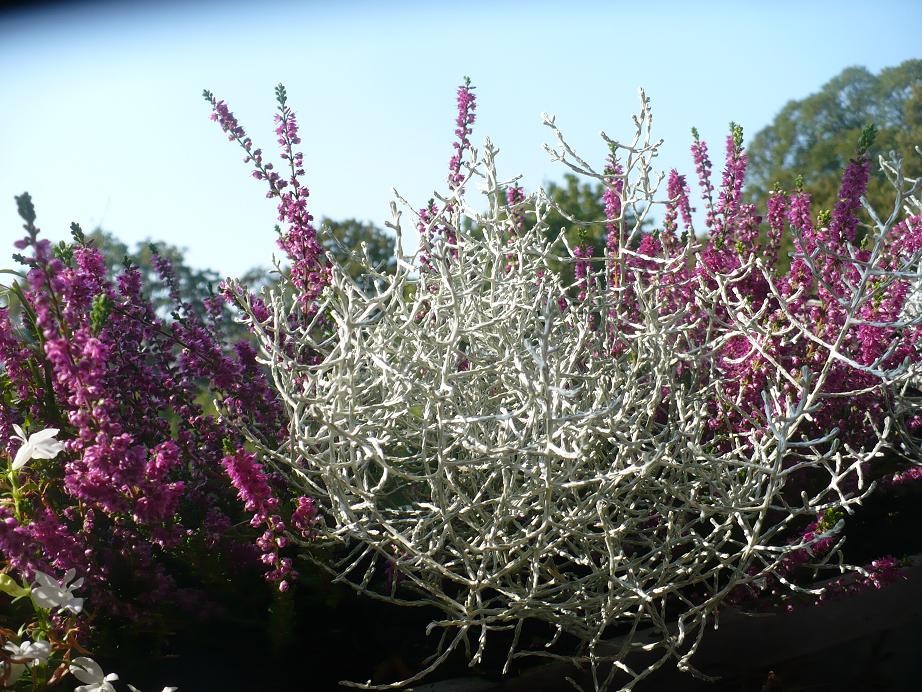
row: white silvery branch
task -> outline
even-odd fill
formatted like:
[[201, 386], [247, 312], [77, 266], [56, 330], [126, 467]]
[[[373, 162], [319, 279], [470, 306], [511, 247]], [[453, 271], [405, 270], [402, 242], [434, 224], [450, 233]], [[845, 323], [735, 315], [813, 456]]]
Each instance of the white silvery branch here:
[[[812, 372], [789, 373], [764, 349], [768, 340], [817, 338], [792, 315], [775, 325], [736, 288], [764, 266], [754, 258], [710, 283], [690, 278], [689, 302], [671, 305], [662, 296], [681, 269], [695, 262], [696, 242], [679, 243], [670, 257], [643, 257], [632, 249], [663, 178], [652, 173], [658, 142], [651, 139], [649, 101], [644, 97], [629, 145], [607, 140], [623, 162], [622, 210], [631, 210], [634, 228], [618, 223], [623, 260], [612, 270], [605, 258], [595, 258], [586, 299], [577, 302], [554, 268], [575, 258], [560, 252], [545, 219], [554, 205], [540, 189], [516, 209], [531, 214], [526, 228], [516, 223], [496, 172], [492, 145], [487, 141], [482, 160], [470, 160], [468, 183], [483, 181], [487, 212], [468, 209], [457, 195], [432, 225], [453, 228], [458, 244], [435, 243], [429, 250], [429, 269], [418, 274], [404, 257], [388, 276], [366, 265], [371, 281], [358, 284], [334, 264], [331, 284], [320, 299], [317, 316], [306, 326], [298, 304], [278, 291], [264, 294], [272, 319], [259, 325], [249, 312], [262, 354], [290, 418], [290, 439], [276, 450], [252, 438], [266, 462], [289, 479], [294, 494], [314, 494], [323, 515], [319, 538], [345, 546], [345, 557], [332, 568], [343, 581], [397, 603], [434, 605], [444, 616], [430, 625], [445, 632], [431, 665], [409, 680], [420, 679], [460, 645], [475, 644], [470, 661], [479, 662], [495, 630], [514, 632], [508, 656], [545, 655], [589, 664], [596, 689], [607, 688], [618, 673], [627, 689], [671, 658], [687, 669], [705, 627], [735, 589], [774, 578], [797, 590], [779, 567], [786, 555], [814, 544], [800, 539], [788, 544], [793, 529], [827, 509], [851, 510], [870, 490], [860, 467], [885, 449], [892, 420], [882, 421], [879, 442], [865, 449], [841, 448], [834, 429], [806, 437], [833, 361], [842, 358], [842, 339], [816, 346], [828, 362]], [[727, 339], [743, 336], [769, 372], [761, 410], [750, 411], [727, 394], [715, 353]], [[714, 403], [765, 424], [715, 441], [710, 432]], [[576, 652], [520, 644], [524, 621], [541, 623], [552, 641], [562, 632], [582, 643]], [[581, 174], [607, 181], [576, 155], [548, 117], [559, 145], [552, 155]], [[785, 490], [793, 475], [807, 469], [824, 480], [798, 495]], [[871, 283], [867, 266], [849, 304], [854, 321]], [[639, 648], [659, 656], [636, 671], [625, 662]], [[615, 652], [601, 645], [610, 633], [632, 633]], [[905, 372], [890, 370], [888, 383], [905, 381]], [[884, 237], [893, 225], [893, 216], [875, 231]], [[400, 236], [400, 216], [394, 207], [392, 227]]]

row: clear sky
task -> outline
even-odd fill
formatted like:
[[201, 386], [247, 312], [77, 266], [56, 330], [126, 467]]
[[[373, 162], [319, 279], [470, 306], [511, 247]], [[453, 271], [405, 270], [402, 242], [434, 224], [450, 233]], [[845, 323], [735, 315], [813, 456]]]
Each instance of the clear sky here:
[[922, 56], [922, 3], [917, 0], [864, 2], [578, 2], [316, 2], [223, 2], [69, 4], [0, 15], [0, 257], [8, 258], [21, 231], [12, 196], [28, 189], [37, 205], [39, 225], [52, 241], [66, 238], [73, 219], [89, 230], [101, 225], [130, 245], [149, 237], [186, 248], [188, 263], [235, 276], [255, 265], [268, 266], [274, 251], [274, 206], [243, 163], [238, 148], [223, 138], [200, 94], [205, 87], [227, 102], [257, 144], [274, 153], [274, 86], [281, 80], [300, 119], [313, 214], [338, 219], [353, 217], [383, 226], [394, 186], [418, 208], [444, 186], [454, 127], [455, 89], [465, 74], [472, 78], [479, 101], [473, 140], [478, 147], [488, 135], [500, 149], [500, 174], [506, 178], [523, 172], [527, 189], [564, 175], [541, 148], [551, 135], [541, 123], [541, 112], [552, 113], [581, 155], [600, 164], [606, 153], [599, 130], [616, 138], [630, 134], [638, 87], [644, 86], [654, 105], [654, 132], [665, 139], [660, 165], [693, 175], [689, 130], [694, 124], [711, 146], [718, 175], [728, 121], [740, 122], [750, 136], [766, 125], [789, 99], [806, 97], [847, 66], [862, 65], [874, 71]]

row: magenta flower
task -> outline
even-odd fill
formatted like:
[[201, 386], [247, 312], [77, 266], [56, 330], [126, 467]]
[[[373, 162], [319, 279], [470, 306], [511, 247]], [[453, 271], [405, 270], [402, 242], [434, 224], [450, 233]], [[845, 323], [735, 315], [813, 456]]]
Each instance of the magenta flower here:
[[707, 207], [706, 226], [711, 232], [715, 231], [716, 215], [713, 202], [713, 196], [714, 188], [711, 182], [711, 171], [712, 165], [708, 155], [708, 150], [706, 142], [700, 140], [697, 129], [692, 128], [693, 142], [691, 150], [703, 197]]
[[325, 286], [329, 284], [330, 270], [325, 253], [318, 240], [312, 216], [307, 209], [308, 188], [300, 182], [304, 174], [303, 153], [293, 148], [300, 143], [296, 114], [287, 106], [287, 97], [283, 85], [277, 85], [278, 112], [275, 116], [277, 141], [281, 149], [281, 158], [288, 163], [289, 175], [284, 179], [270, 163], [264, 163], [261, 149], [253, 149], [253, 143], [223, 102], [218, 100], [208, 91], [204, 92], [205, 99], [212, 105], [212, 119], [218, 122], [232, 141], [237, 141], [246, 153], [244, 162], [254, 164], [253, 177], [267, 182], [269, 187], [267, 197], [278, 199], [278, 220], [286, 225], [277, 242], [291, 262], [291, 281], [300, 292], [299, 298], [305, 309], [309, 310]]
[[457, 113], [455, 134], [458, 140], [453, 145], [455, 152], [449, 161], [449, 172], [448, 181], [450, 190], [459, 190], [464, 180], [464, 176], [461, 172], [461, 162], [464, 154], [471, 146], [469, 136], [472, 132], [472, 126], [475, 120], [476, 98], [471, 87], [469, 78], [465, 77], [463, 85], [457, 89]]

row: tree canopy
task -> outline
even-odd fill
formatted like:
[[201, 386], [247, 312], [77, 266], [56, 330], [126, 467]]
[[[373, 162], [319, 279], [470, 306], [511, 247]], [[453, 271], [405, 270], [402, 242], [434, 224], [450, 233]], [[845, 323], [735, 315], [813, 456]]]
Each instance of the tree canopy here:
[[[200, 269], [189, 266], [186, 262], [183, 249], [162, 241], [147, 240], [136, 244], [133, 250], [110, 232], [98, 228], [87, 235], [87, 239], [103, 252], [113, 277], [129, 263], [142, 273], [142, 286], [151, 292], [150, 298], [155, 308], [165, 316], [178, 309], [176, 301], [160, 277], [154, 259], [157, 255], [168, 260], [175, 278], [175, 288], [180, 300], [186, 307], [203, 317], [205, 313], [202, 303], [217, 287], [223, 276], [213, 269]], [[393, 249], [394, 240], [387, 232], [370, 223], [351, 219], [336, 221], [324, 218], [320, 224], [319, 237], [324, 248], [329, 251], [353, 278], [361, 279], [359, 265], [354, 256], [364, 242], [372, 265], [383, 271], [392, 271], [396, 265]], [[252, 290], [278, 282], [278, 274], [261, 267], [254, 267], [238, 278]], [[233, 336], [242, 336], [244, 332], [230, 326]], [[227, 325], [233, 325], [232, 319], [225, 319]]]
[[362, 282], [362, 264], [359, 259], [363, 242], [370, 261], [369, 265], [379, 271], [387, 273], [396, 269], [396, 258], [394, 252], [395, 239], [385, 231], [370, 222], [364, 222], [354, 219], [347, 219], [343, 221], [336, 221], [324, 218], [321, 222], [319, 237], [324, 248], [331, 253], [351, 277]]
[[147, 240], [137, 243], [133, 251], [111, 232], [98, 228], [87, 235], [87, 240], [103, 253], [112, 278], [129, 264], [141, 272], [142, 286], [151, 293], [150, 298], [155, 310], [167, 314], [177, 309], [176, 300], [170, 296], [170, 288], [162, 281], [154, 261], [156, 255], [168, 260], [175, 279], [175, 288], [181, 301], [203, 316], [202, 300], [215, 290], [222, 277], [213, 269], [195, 269], [186, 263], [183, 249], [162, 241]]
[[[563, 213], [554, 210], [549, 213], [546, 219], [548, 227], [548, 241], [555, 240], [562, 228], [567, 241], [571, 247], [591, 245], [593, 257], [601, 258], [607, 255], [606, 244], [608, 230], [604, 200], [605, 185], [583, 181], [574, 173], [566, 173], [561, 182], [550, 182], [543, 184], [546, 194]], [[573, 278], [573, 266], [558, 267], [564, 275], [568, 284]], [[625, 215], [625, 225], [629, 230], [635, 224], [632, 216], [628, 210]], [[534, 223], [533, 215], [525, 214], [525, 224]], [[579, 224], [570, 221], [567, 217], [584, 222]], [[648, 223], [644, 222], [643, 229], [647, 230]]]
[[[849, 67], [830, 80], [816, 93], [799, 100], [790, 100], [769, 126], [758, 132], [747, 149], [749, 160], [747, 194], [751, 200], [763, 202], [774, 187], [791, 190], [800, 182], [804, 190], [812, 194], [815, 210], [832, 209], [838, 198], [841, 175], [848, 161], [853, 155], [863, 129], [870, 124], [877, 128], [877, 136], [869, 155], [875, 163], [878, 155], [893, 150], [903, 156], [905, 174], [912, 177], [922, 174], [922, 157], [914, 153], [913, 145], [922, 145], [922, 60], [908, 60], [897, 66], [883, 69], [877, 76], [863, 67]], [[877, 210], [888, 211], [893, 202], [892, 189], [875, 166], [866, 196]]]

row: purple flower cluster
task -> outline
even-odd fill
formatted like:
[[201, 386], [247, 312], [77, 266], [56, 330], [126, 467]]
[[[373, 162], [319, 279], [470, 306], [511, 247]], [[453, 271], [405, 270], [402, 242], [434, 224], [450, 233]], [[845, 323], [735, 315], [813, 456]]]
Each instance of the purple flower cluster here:
[[449, 172], [448, 181], [450, 190], [460, 190], [464, 181], [464, 176], [461, 171], [461, 164], [465, 151], [471, 147], [469, 136], [472, 132], [472, 126], [475, 121], [476, 98], [473, 93], [469, 78], [465, 77], [464, 84], [457, 89], [457, 113], [455, 134], [458, 139], [452, 144], [455, 151], [449, 162]]
[[[515, 241], [516, 237], [526, 229], [526, 218], [523, 206], [526, 198], [524, 188], [514, 184], [506, 188], [505, 194], [508, 213], [511, 224], [507, 241], [507, 244], [512, 245]], [[511, 253], [506, 256], [505, 270], [507, 273], [512, 271], [516, 263], [514, 254]]]
[[419, 256], [419, 262], [421, 270], [426, 271], [431, 270], [431, 255], [433, 248], [435, 235], [436, 235], [432, 225], [438, 213], [433, 199], [430, 199], [427, 206], [419, 210], [419, 219], [417, 223], [417, 230], [419, 235], [421, 248]]
[[300, 181], [305, 173], [303, 166], [303, 153], [294, 149], [301, 142], [295, 113], [287, 106], [287, 97], [283, 85], [276, 87], [278, 110], [275, 116], [277, 142], [281, 150], [280, 157], [287, 162], [289, 170], [286, 178], [277, 172], [272, 163], [264, 163], [262, 150], [253, 148], [253, 143], [224, 102], [218, 100], [206, 90], [203, 97], [212, 105], [212, 120], [218, 122], [231, 141], [236, 141], [245, 151], [244, 163], [253, 163], [253, 178], [266, 181], [269, 187], [267, 198], [278, 198], [278, 220], [286, 225], [278, 240], [279, 247], [284, 251], [291, 262], [291, 282], [299, 290], [299, 298], [307, 311], [312, 310], [316, 300], [330, 279], [330, 267], [319, 241], [307, 205], [310, 190]]
[[713, 198], [714, 187], [711, 181], [711, 173], [712, 165], [709, 158], [707, 144], [700, 140], [697, 130], [692, 128], [693, 141], [691, 151], [703, 197], [707, 208], [705, 224], [708, 230], [714, 230], [716, 221], [716, 212], [714, 207]]
[[603, 172], [606, 177], [606, 182], [603, 194], [603, 202], [606, 220], [606, 248], [610, 264], [616, 263], [618, 257], [620, 241], [624, 222], [622, 218], [622, 196], [624, 183], [622, 166], [616, 160], [614, 155], [610, 155]]
[[309, 540], [315, 537], [316, 533], [316, 526], [319, 520], [319, 511], [313, 498], [301, 496], [297, 498], [296, 506], [291, 515], [290, 523], [291, 527], [297, 531], [299, 536], [305, 540]]
[[[28, 235], [16, 244], [28, 272], [11, 288], [19, 300], [0, 311], [0, 372], [10, 384], [0, 402], [1, 454], [14, 455], [13, 423], [32, 431], [47, 427], [59, 428], [65, 450], [53, 460], [29, 464], [18, 472], [20, 500], [14, 508], [0, 508], [0, 566], [28, 579], [37, 570], [57, 575], [73, 567], [86, 581], [89, 598], [113, 617], [149, 618], [166, 606], [204, 597], [192, 595], [174, 572], [177, 559], [196, 567], [196, 546], [210, 546], [214, 555], [234, 556], [265, 537], [234, 529], [241, 511], [232, 486], [220, 471], [225, 445], [243, 444], [233, 420], [245, 416], [250, 427], [272, 443], [280, 439], [286, 428], [281, 406], [249, 343], [221, 344], [216, 327], [185, 305], [176, 305], [181, 318], [168, 323], [158, 316], [145, 294], [138, 269], [126, 268], [112, 281], [103, 255], [74, 228], [75, 243], [54, 248], [40, 237], [30, 199], [25, 195], [18, 199]], [[172, 295], [178, 301], [174, 274], [167, 258], [154, 256], [154, 265]], [[270, 567], [269, 578], [282, 583], [289, 572], [280, 556]], [[206, 412], [200, 403], [204, 391], [224, 409], [221, 417]], [[215, 108], [232, 133], [240, 134], [226, 108]], [[285, 546], [274, 533], [275, 554]]]
[[[280, 591], [286, 591], [289, 587], [288, 579], [296, 578], [297, 574], [292, 568], [291, 558], [280, 556], [280, 550], [285, 548], [288, 542], [285, 533], [286, 527], [279, 514], [280, 503], [273, 493], [268, 477], [252, 453], [239, 448], [236, 453], [226, 456], [221, 463], [246, 511], [253, 514], [249, 524], [255, 528], [264, 527], [264, 532], [257, 540], [256, 545], [262, 552], [260, 560], [271, 569], [266, 578], [278, 583]], [[295, 510], [299, 518], [307, 512], [302, 501]]]
[[692, 231], [692, 219], [691, 215], [693, 210], [690, 205], [689, 197], [690, 193], [685, 176], [679, 175], [676, 169], [671, 169], [667, 185], [667, 194], [669, 198], [663, 224], [665, 235], [674, 235], [678, 232], [677, 220], [680, 214], [683, 222], [683, 233], [686, 235]]
[[[808, 429], [799, 432], [809, 437], [837, 428], [839, 443], [864, 450], [878, 438], [875, 428], [892, 409], [892, 394], [868, 372], [837, 357], [830, 362], [829, 344], [838, 342], [838, 351], [855, 364], [885, 369], [922, 359], [922, 328], [881, 326], [900, 322], [911, 289], [907, 281], [895, 280], [873, 285], [872, 297], [858, 307], [859, 324], [846, 316], [847, 299], [853, 295], [861, 265], [875, 260], [882, 271], [906, 271], [908, 259], [922, 248], [922, 216], [908, 216], [886, 237], [883, 251], [874, 257], [861, 243], [859, 235], [861, 200], [869, 181], [870, 165], [865, 144], [844, 170], [838, 202], [830, 215], [814, 217], [810, 196], [801, 190], [771, 192], [764, 222], [755, 205], [742, 203], [747, 161], [740, 127], [731, 124], [720, 191], [712, 185], [707, 145], [695, 134], [691, 149], [705, 206], [707, 235], [700, 240], [694, 236], [688, 190], [684, 177], [673, 169], [668, 178], [666, 210], [662, 230], [644, 234], [636, 251], [618, 256], [617, 207], [613, 186], [607, 185], [603, 197], [609, 222], [609, 288], [618, 291], [610, 316], [612, 352], [618, 354], [637, 319], [635, 294], [624, 276], [654, 277], [661, 310], [671, 315], [684, 309], [689, 325], [705, 319], [691, 293], [695, 284], [712, 288], [732, 277], [733, 292], [752, 309], [761, 329], [748, 331], [726, 305], [710, 305], [713, 315], [699, 323], [724, 325], [733, 332], [720, 336], [700, 330], [691, 348], [709, 349], [714, 356], [713, 384], [697, 372], [698, 386], [713, 386], [717, 394], [708, 401], [713, 449], [721, 451], [722, 440], [749, 436], [755, 441], [766, 434], [764, 391], [774, 386], [795, 400], [804, 371], [813, 379], [828, 366], [822, 397]], [[819, 520], [790, 540], [808, 545], [788, 554], [772, 574], [789, 575], [831, 550], [839, 537], [819, 536]], [[894, 474], [891, 460], [877, 468], [872, 462], [863, 469], [866, 478], [885, 480], [884, 486], [906, 485], [922, 479], [918, 468], [905, 466]], [[866, 569], [871, 576], [850, 582], [846, 590], [869, 586], [878, 588], [894, 575], [893, 559], [881, 558]], [[667, 260], [684, 241], [700, 243], [694, 260], [665, 274], [655, 271], [654, 259]], [[780, 272], [777, 261], [784, 235], [793, 235], [795, 252], [788, 270]], [[587, 284], [583, 246], [574, 251], [579, 286]], [[813, 487], [809, 471], [791, 477], [792, 492]], [[790, 338], [790, 320], [811, 332], [812, 338]], [[765, 271], [745, 269], [755, 256]], [[907, 422], [910, 430], [922, 429], [922, 420]], [[762, 593], [774, 587], [762, 578]], [[678, 238], [680, 215], [684, 233]], [[612, 161], [605, 175], [614, 175]]]
[[573, 254], [576, 260], [574, 266], [574, 272], [575, 282], [578, 289], [577, 300], [582, 303], [586, 300], [594, 285], [594, 276], [591, 270], [591, 259], [594, 253], [592, 245], [588, 243], [584, 243], [576, 246], [573, 250]]
[[[433, 252], [438, 248], [448, 249], [448, 256], [454, 258], [458, 257], [456, 229], [453, 224], [445, 221], [451, 216], [455, 206], [451, 200], [440, 211], [436, 206], [434, 200], [430, 200], [427, 206], [419, 210], [419, 220], [417, 224], [421, 249], [419, 263], [423, 271], [430, 270]], [[454, 152], [449, 162], [448, 186], [450, 191], [462, 194], [465, 177], [461, 170], [464, 155], [471, 147], [469, 136], [472, 132], [472, 126], [475, 120], [476, 99], [469, 78], [465, 78], [464, 84], [458, 87], [457, 94], [456, 140], [453, 144]]]
[[506, 203], [510, 210], [510, 217], [513, 223], [513, 234], [520, 232], [525, 228], [525, 216], [524, 211], [520, 208], [525, 199], [525, 192], [523, 188], [517, 185], [511, 185], [506, 190]]
[[[742, 145], [742, 129], [734, 123], [730, 123], [731, 132], [726, 141], [726, 161], [716, 213], [721, 215], [728, 220], [737, 215], [740, 209], [740, 204], [747, 165], [747, 158]], [[705, 148], [702, 153], [702, 168], [707, 157]]]

